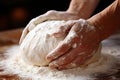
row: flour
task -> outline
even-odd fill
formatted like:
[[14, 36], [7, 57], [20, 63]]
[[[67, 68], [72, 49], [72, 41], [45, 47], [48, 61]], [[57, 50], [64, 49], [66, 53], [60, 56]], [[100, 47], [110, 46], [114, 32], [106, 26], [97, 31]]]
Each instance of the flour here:
[[47, 67], [40, 67], [31, 65], [24, 63], [24, 62], [21, 58], [19, 51], [19, 46], [14, 46], [7, 50], [8, 51], [4, 54], [8, 55], [8, 58], [7, 59], [0, 62], [0, 65], [4, 66], [5, 70], [10, 73], [14, 74], [18, 74], [21, 77], [28, 77], [33, 79], [31, 80], [94, 80], [95, 77], [92, 75], [95, 75], [103, 73], [109, 74], [109, 70], [110, 72], [110, 73], [115, 71], [116, 70], [111, 68], [116, 64], [116, 60], [112, 55], [103, 53], [102, 54], [101, 58], [97, 61], [93, 63], [88, 65], [88, 66], [84, 68], [79, 68], [81, 67], [77, 68], [71, 69], [59, 71], [55, 69], [51, 69]]

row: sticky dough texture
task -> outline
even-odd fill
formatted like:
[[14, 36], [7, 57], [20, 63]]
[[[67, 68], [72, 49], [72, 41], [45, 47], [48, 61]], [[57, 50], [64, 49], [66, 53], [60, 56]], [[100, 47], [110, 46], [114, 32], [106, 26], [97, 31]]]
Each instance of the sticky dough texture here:
[[[56, 48], [59, 43], [63, 40], [64, 40], [65, 36], [58, 38], [55, 37], [51, 35], [53, 33], [60, 28], [58, 27], [66, 22], [64, 21], [47, 21], [45, 22], [44, 22], [40, 24], [37, 25], [33, 30], [29, 32], [25, 38], [20, 46], [21, 55], [23, 60], [27, 63], [34, 65], [40, 66], [44, 66], [48, 65], [48, 61], [46, 59], [46, 55], [50, 52], [55, 48]], [[95, 51], [96, 55], [93, 56], [86, 64], [96, 61], [99, 57], [100, 55], [100, 51], [101, 51], [99, 47], [98, 51]]]

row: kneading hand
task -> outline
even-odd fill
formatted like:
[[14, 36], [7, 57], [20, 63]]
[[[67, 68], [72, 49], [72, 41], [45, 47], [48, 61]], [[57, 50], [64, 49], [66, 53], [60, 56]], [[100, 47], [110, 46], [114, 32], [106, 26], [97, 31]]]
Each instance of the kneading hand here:
[[52, 10], [47, 12], [46, 13], [35, 18], [30, 21], [23, 31], [22, 35], [20, 39], [20, 44], [22, 42], [25, 37], [29, 32], [30, 31], [38, 24], [48, 20], [72, 20], [80, 18], [76, 15], [78, 14], [68, 12], [66, 11], [61, 12], [63, 11], [56, 11]]
[[65, 69], [77, 67], [84, 64], [87, 61], [94, 55], [93, 52], [97, 50], [98, 47], [100, 42], [99, 35], [99, 30], [95, 27], [90, 25], [86, 20], [82, 19], [78, 20], [74, 20], [68, 21], [62, 26], [61, 25], [59, 31], [54, 33], [53, 36], [58, 37], [64, 36], [66, 35], [65, 39], [60, 43], [59, 44], [56, 48], [49, 53], [46, 58], [47, 58], [47, 59], [50, 63], [49, 62], [49, 67], [54, 68], [61, 69]]

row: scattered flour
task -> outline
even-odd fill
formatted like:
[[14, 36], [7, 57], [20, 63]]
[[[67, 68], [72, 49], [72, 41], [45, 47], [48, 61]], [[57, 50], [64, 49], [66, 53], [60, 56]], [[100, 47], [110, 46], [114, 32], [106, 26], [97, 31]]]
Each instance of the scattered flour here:
[[6, 53], [3, 54], [8, 55], [8, 58], [7, 59], [0, 62], [0, 65], [4, 66], [4, 67], [7, 73], [8, 72], [13, 74], [17, 74], [21, 77], [29, 77], [33, 79], [31, 80], [93, 80], [96, 78], [92, 76], [95, 75], [103, 73], [109, 73], [110, 70], [110, 73], [115, 71], [113, 68], [112, 70], [113, 64], [114, 66], [117, 61], [115, 60], [117, 59], [112, 56], [113, 55], [107, 54], [102, 54], [101, 58], [96, 62], [93, 63], [89, 65], [85, 68], [79, 68], [81, 67], [77, 68], [71, 69], [59, 71], [55, 69], [54, 70], [47, 67], [42, 67], [34, 66], [24, 63], [21, 58], [19, 51], [19, 47], [18, 45], [14, 46], [7, 50]]
[[[0, 61], [0, 66], [4, 66], [5, 72], [6, 72], [10, 74], [17, 74], [21, 77], [27, 77], [32, 79], [33, 80], [95, 80], [96, 76], [100, 74], [111, 74], [117, 72], [116, 64], [120, 64], [120, 46], [115, 47], [113, 43], [113, 45], [106, 46], [105, 47], [106, 43], [103, 47], [102, 51], [99, 56], [97, 53], [94, 58], [94, 55], [93, 58], [91, 60], [95, 61], [91, 63], [89, 61], [87, 62], [90, 63], [88, 66], [82, 67], [82, 66], [77, 68], [64, 70], [60, 71], [55, 69], [51, 69], [48, 67], [41, 67], [28, 64], [24, 61], [28, 61], [27, 60], [22, 60], [23, 56], [21, 56], [21, 52], [20, 47], [19, 45], [15, 45], [9, 48], [9, 49], [3, 54], [7, 56], [6, 57], [4, 60]], [[46, 25], [49, 27], [50, 31], [47, 31], [51, 33], [48, 33], [42, 26], [41, 28], [37, 27], [35, 28], [31, 34], [33, 35], [31, 36], [27, 36], [26, 41], [22, 41], [25, 42], [22, 46], [23, 51], [26, 48], [27, 47], [23, 45], [27, 45], [28, 49], [26, 55], [27, 53], [27, 56], [33, 55], [29, 58], [31, 59], [30, 63], [32, 60], [34, 64], [37, 61], [33, 61], [33, 56], [35, 60], [37, 56], [38, 59], [39, 59], [41, 55], [38, 56], [31, 53], [39, 53], [38, 51], [42, 43], [43, 44], [45, 43], [41, 42], [40, 45], [35, 45], [38, 44], [40, 38], [43, 41], [42, 39], [46, 39], [44, 41], [50, 44], [51, 45], [53, 45], [54, 42], [54, 45], [53, 50], [59, 42], [59, 41], [63, 40], [64, 37], [59, 39], [59, 40], [54, 39], [54, 36], [53, 39], [49, 38], [49, 37], [52, 32], [57, 31], [52, 29], [52, 25], [50, 28], [48, 24]], [[51, 46], [43, 46], [40, 48], [44, 50], [40, 52], [49, 51], [44, 53], [47, 53], [52, 50], [51, 47]], [[41, 32], [39, 32], [40, 30], [44, 32], [46, 31], [46, 34], [41, 36], [41, 37], [38, 37]], [[76, 34], [71, 33], [71, 36], [67, 36], [71, 38], [73, 34], [75, 36]], [[39, 62], [39, 61], [43, 62], [45, 59], [42, 60], [39, 60], [38, 61], [38, 63], [35, 64], [39, 64]], [[59, 25], [56, 21], [53, 25]], [[74, 44], [73, 47], [74, 48], [78, 45]], [[47, 64], [47, 62], [46, 61], [45, 64], [40, 64], [43, 65]], [[32, 42], [31, 42], [31, 38], [34, 41]], [[49, 43], [51, 42], [50, 41], [55, 41], [53, 42]], [[29, 44], [31, 43], [31, 47]], [[98, 48], [98, 52], [99, 54], [99, 50]], [[107, 44], [111, 44], [111, 41], [110, 43]], [[61, 22], [64, 23], [64, 22], [65, 21]], [[83, 38], [83, 36], [80, 37]], [[37, 52], [34, 52], [35, 50]], [[43, 23], [42, 25], [44, 26]], [[47, 26], [46, 28], [48, 29]], [[43, 55], [44, 56], [47, 54]], [[42, 56], [41, 59], [43, 58]], [[34, 46], [33, 44], [34, 42]], [[29, 48], [30, 46], [30, 50]], [[29, 54], [28, 52], [29, 50]], [[33, 52], [31, 52], [32, 50]], [[24, 58], [26, 59], [26, 57]], [[47, 34], [49, 35], [46, 35]], [[49, 39], [49, 42], [48, 40]]]

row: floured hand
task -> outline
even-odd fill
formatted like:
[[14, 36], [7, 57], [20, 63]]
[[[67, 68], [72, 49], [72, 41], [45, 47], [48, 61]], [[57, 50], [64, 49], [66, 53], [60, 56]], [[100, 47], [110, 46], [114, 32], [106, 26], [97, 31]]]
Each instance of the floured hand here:
[[70, 13], [66, 11], [57, 11], [51, 10], [47, 12], [46, 13], [35, 18], [30, 21], [23, 31], [22, 35], [20, 39], [20, 43], [21, 43], [29, 32], [38, 24], [48, 20], [74, 20], [80, 18], [76, 15], [78, 14], [72, 13]]
[[61, 69], [65, 69], [77, 67], [84, 64], [87, 61], [95, 54], [92, 53], [97, 50], [100, 42], [99, 35], [99, 31], [95, 27], [90, 25], [86, 20], [81, 19], [79, 20], [75, 20], [71, 21], [73, 20], [66, 22], [66, 24], [62, 26], [61, 26], [59, 31], [53, 34], [55, 37], [59, 37], [65, 35], [66, 35], [66, 38], [60, 43], [59, 44], [55, 49], [48, 54], [46, 58], [50, 62], [49, 67], [54, 68]]

